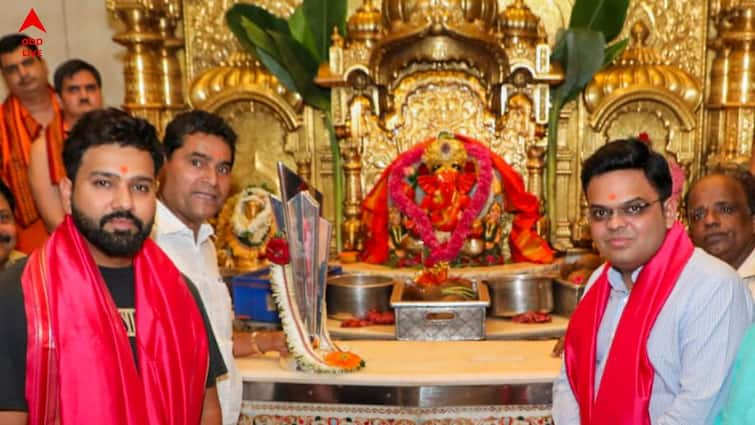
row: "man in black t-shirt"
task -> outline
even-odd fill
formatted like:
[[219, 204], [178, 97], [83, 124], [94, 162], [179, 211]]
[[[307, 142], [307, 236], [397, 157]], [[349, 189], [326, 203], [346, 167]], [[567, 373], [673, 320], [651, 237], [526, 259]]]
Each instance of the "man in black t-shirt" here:
[[86, 113], [72, 129], [62, 154], [68, 177], [60, 182], [66, 218], [42, 248], [34, 252], [29, 259], [13, 265], [0, 276], [0, 377], [0, 424], [42, 423], [46, 417], [62, 423], [183, 424], [220, 424], [220, 411], [214, 379], [227, 372], [197, 291], [152, 241], [148, 240], [155, 212], [156, 176], [164, 157], [152, 125], [118, 110], [111, 109]]

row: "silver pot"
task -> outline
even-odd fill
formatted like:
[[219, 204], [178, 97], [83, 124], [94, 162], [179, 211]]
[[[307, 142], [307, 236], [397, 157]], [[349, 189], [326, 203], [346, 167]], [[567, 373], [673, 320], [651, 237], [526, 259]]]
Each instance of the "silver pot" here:
[[565, 317], [570, 317], [582, 296], [585, 288], [585, 284], [576, 284], [563, 279], [557, 279], [554, 283], [554, 312]]
[[492, 279], [487, 282], [490, 290], [491, 304], [490, 315], [504, 317], [510, 317], [530, 311], [545, 313], [551, 312], [553, 308], [553, 289], [552, 278], [527, 274], [516, 274]]
[[329, 278], [327, 282], [326, 293], [326, 305], [328, 317], [337, 319], [360, 318], [365, 316], [369, 310], [374, 309], [379, 312], [384, 312], [390, 310], [390, 297], [393, 287], [393, 278], [381, 276], [353, 274]]

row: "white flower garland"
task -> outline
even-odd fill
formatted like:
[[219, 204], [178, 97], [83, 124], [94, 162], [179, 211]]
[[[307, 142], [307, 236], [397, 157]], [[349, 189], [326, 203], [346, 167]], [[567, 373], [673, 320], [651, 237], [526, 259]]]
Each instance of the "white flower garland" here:
[[[323, 356], [328, 353], [320, 349], [315, 349], [310, 341], [310, 337], [305, 330], [303, 321], [299, 314], [295, 301], [294, 286], [285, 282], [292, 282], [293, 274], [290, 265], [282, 266], [275, 264], [271, 264], [271, 274], [270, 279], [272, 294], [278, 308], [278, 312], [286, 338], [288, 349], [296, 360], [300, 369], [321, 373], [341, 373], [359, 370], [363, 364], [353, 369], [347, 369], [326, 363]], [[330, 339], [326, 328], [322, 337], [326, 340], [321, 342], [321, 346], [328, 346], [337, 351], [342, 351]], [[325, 308], [322, 313], [325, 317]]]
[[[254, 187], [246, 187], [238, 198], [231, 219], [233, 233], [238, 237], [246, 240], [254, 246], [261, 245], [269, 234], [272, 223], [272, 207], [269, 197], [269, 193], [263, 189]], [[255, 202], [262, 205], [262, 210], [254, 217], [250, 221], [243, 210], [244, 206], [247, 202]]]

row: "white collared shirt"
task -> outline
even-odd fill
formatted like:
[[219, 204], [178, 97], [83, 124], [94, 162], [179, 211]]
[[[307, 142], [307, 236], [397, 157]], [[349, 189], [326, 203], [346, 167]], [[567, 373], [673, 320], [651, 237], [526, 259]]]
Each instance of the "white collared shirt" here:
[[169, 257], [181, 272], [191, 280], [198, 290], [211, 323], [212, 328], [229, 375], [218, 380], [217, 387], [222, 410], [224, 424], [236, 424], [240, 413], [242, 396], [242, 381], [233, 356], [232, 327], [233, 314], [230, 294], [220, 275], [214, 243], [211, 237], [214, 233], [212, 226], [206, 223], [201, 225], [196, 240], [193, 232], [160, 201], [158, 200], [152, 238]]
[[[653, 425], [711, 425], [727, 399], [731, 377], [729, 373], [740, 343], [752, 321], [753, 305], [739, 277], [728, 264], [697, 248], [685, 266], [654, 323], [647, 340], [647, 354], [654, 370], [654, 378], [648, 407], [650, 420]], [[608, 354], [612, 348], [612, 338], [631, 292], [627, 289], [619, 272], [610, 268], [607, 279], [611, 289], [605, 311], [598, 327], [596, 342], [595, 395], [597, 395]], [[553, 417], [557, 425], [580, 425], [579, 407], [563, 366], [553, 388]], [[589, 292], [605, 266], [601, 266], [591, 275], [584, 293]], [[639, 271], [632, 274], [633, 281], [638, 277]], [[630, 346], [615, 349], [632, 349]]]
[[748, 258], [744, 262], [738, 269], [737, 271], [744, 283], [748, 285], [752, 295], [755, 300], [755, 249], [753, 249]]

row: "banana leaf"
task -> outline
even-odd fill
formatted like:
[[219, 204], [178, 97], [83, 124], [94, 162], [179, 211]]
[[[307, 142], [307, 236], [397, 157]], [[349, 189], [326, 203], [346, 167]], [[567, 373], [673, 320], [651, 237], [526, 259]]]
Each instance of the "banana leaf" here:
[[316, 44], [315, 39], [305, 15], [304, 16], [303, 3], [295, 8], [294, 12], [289, 18], [288, 23], [291, 35], [299, 42], [306, 47], [309, 52], [316, 58], [318, 63], [321, 63], [325, 61], [318, 50]]
[[334, 187], [335, 225], [337, 249], [342, 250], [341, 229], [343, 201], [343, 178], [341, 164], [340, 149], [332, 125], [332, 119], [330, 115], [330, 90], [316, 85], [314, 81], [320, 64], [327, 63], [332, 30], [335, 26], [344, 35], [346, 12], [346, 0], [303, 0], [302, 4], [297, 7], [288, 21], [278, 17], [257, 6], [248, 4], [235, 4], [226, 13], [226, 20], [231, 30], [245, 49], [253, 55], [290, 91], [298, 93], [306, 104], [323, 111], [326, 115], [326, 123], [329, 131], [334, 171]]
[[628, 37], [621, 40], [610, 45], [605, 49], [604, 54], [604, 60], [603, 67], [610, 65], [624, 50], [627, 46], [629, 41]]
[[555, 223], [555, 212], [556, 158], [558, 135], [558, 123], [563, 106], [577, 98], [598, 71], [618, 57], [627, 45], [628, 40], [624, 39], [607, 46], [606, 44], [620, 34], [626, 18], [629, 0], [576, 0], [573, 6], [568, 29], [559, 30], [550, 61], [560, 63], [565, 72], [564, 81], [551, 92], [551, 107], [549, 112], [546, 172], [546, 201], [548, 217], [551, 224]]
[[603, 33], [581, 28], [571, 28], [560, 32], [562, 39], [557, 42], [557, 48], [553, 50], [552, 60], [561, 63], [565, 71], [564, 81], [553, 91], [552, 98], [561, 100], [562, 105], [575, 98], [593, 77], [596, 72], [602, 68], [604, 61], [605, 39]]
[[629, 3], [630, 0], [576, 0], [571, 13], [569, 28], [582, 28], [601, 32], [608, 41], [613, 40], [620, 33], [625, 21]]
[[301, 95], [304, 102], [321, 110], [326, 110], [330, 108], [330, 94], [328, 89], [318, 86], [314, 81], [318, 71], [319, 65], [317, 61], [307, 49], [290, 35], [273, 30], [269, 30], [268, 33], [274, 41], [281, 59], [281, 64], [290, 74], [296, 87], [296, 91]]
[[305, 0], [303, 3], [303, 10], [310, 29], [313, 35], [318, 56], [326, 63], [329, 59], [329, 50], [333, 28], [337, 27], [340, 34], [344, 35], [347, 4], [346, 0]]
[[226, 13], [226, 21], [229, 27], [239, 41], [250, 53], [254, 54], [256, 45], [254, 40], [250, 39], [245, 29], [242, 25], [242, 19], [246, 19], [263, 31], [270, 29], [274, 29], [281, 32], [289, 32], [288, 24], [285, 20], [274, 15], [259, 6], [248, 4], [234, 4]]

